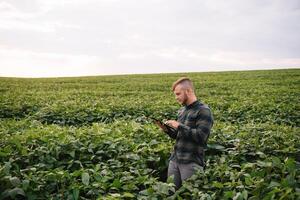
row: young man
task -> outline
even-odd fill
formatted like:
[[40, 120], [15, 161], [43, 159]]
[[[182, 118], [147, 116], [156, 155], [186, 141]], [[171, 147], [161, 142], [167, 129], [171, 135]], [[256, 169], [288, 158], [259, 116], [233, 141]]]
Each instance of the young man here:
[[174, 130], [164, 130], [171, 138], [176, 139], [174, 150], [170, 158], [168, 169], [168, 176], [174, 176], [174, 182], [177, 189], [181, 186], [183, 181], [190, 177], [198, 170], [202, 170], [205, 164], [204, 159], [204, 148], [206, 145], [207, 140], [210, 134], [210, 131], [213, 125], [213, 118], [209, 107], [197, 100], [192, 82], [189, 78], [183, 77], [173, 83], [172, 89], [178, 102], [184, 106], [178, 111], [178, 120], [169, 120], [164, 123], [176, 129]]

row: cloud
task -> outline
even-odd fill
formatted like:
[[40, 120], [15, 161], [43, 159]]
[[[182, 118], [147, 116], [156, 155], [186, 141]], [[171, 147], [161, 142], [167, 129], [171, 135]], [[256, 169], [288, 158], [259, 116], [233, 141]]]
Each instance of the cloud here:
[[[0, 4], [0, 37], [2, 56], [0, 60], [0, 74], [4, 71], [4, 66], [10, 65], [15, 67], [17, 74], [23, 67], [38, 66], [43, 66], [54, 74], [60, 73], [52, 71], [59, 69], [62, 63], [66, 69], [69, 65], [71, 69], [60, 71], [61, 76], [68, 73], [74, 74], [74, 65], [82, 73], [108, 73], [176, 72], [184, 70], [193, 71], [201, 71], [227, 69], [236, 69], [282, 67], [300, 67], [300, 26], [298, 22], [300, 17], [300, 4], [298, 0], [258, 0], [248, 1], [230, 0], [225, 2], [216, 0], [192, 0], [188, 1], [176, 0], [154, 0], [150, 1], [136, 0], [123, 1], [119, 0], [29, 0], [25, 1], [13, 0], [2, 0]], [[82, 68], [88, 66], [87, 71], [81, 70], [80, 64]]]
[[5, 2], [0, 2], [0, 15], [2, 19], [26, 19], [33, 18], [35, 15], [33, 13], [29, 13], [23, 12], [18, 9], [14, 5], [4, 1]]
[[61, 76], [67, 75], [78, 76], [88, 74], [89, 68], [92, 69], [94, 64], [99, 62], [101, 59], [97, 57], [93, 56], [83, 55], [72, 55], [64, 54], [46, 53], [34, 52], [26, 50], [18, 49], [10, 49], [1, 47], [0, 50], [0, 58], [1, 62], [0, 71], [0, 76], [18, 76], [22, 77], [51, 76]]
[[[5, 2], [0, 2], [0, 29], [8, 30], [21, 31], [31, 31], [47, 33], [52, 33], [57, 31], [57, 29], [65, 28], [76, 29], [80, 28], [78, 25], [68, 24], [62, 22], [56, 19], [49, 19], [41, 20], [46, 14], [45, 8], [54, 8], [55, 3], [53, 6], [48, 6], [48, 4], [42, 4], [42, 6], [38, 7], [32, 11], [25, 11], [10, 3], [3, 1]], [[42, 1], [45, 2], [50, 2], [48, 1]]]

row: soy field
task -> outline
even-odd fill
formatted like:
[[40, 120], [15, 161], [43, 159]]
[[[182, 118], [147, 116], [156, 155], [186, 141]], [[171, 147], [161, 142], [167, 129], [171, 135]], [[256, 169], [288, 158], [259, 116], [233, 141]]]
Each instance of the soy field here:
[[[69, 78], [0, 78], [0, 199], [146, 199], [158, 200], [163, 199], [228, 199], [243, 200], [300, 199], [300, 69], [295, 69], [281, 70], [166, 74], [102, 76]], [[162, 120], [176, 119], [177, 111], [181, 106], [176, 101], [171, 89], [172, 82], [183, 76], [188, 76], [194, 83], [198, 99], [211, 107], [214, 118], [214, 125], [205, 152], [206, 167], [204, 173], [199, 172], [186, 181], [180, 189], [176, 191], [171, 179], [167, 179], [168, 159], [175, 143], [150, 120], [149, 115]]]

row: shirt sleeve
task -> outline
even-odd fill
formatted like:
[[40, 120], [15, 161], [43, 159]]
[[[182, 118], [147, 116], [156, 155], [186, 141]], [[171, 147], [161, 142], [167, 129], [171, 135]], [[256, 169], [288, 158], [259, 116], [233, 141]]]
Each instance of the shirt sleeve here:
[[165, 131], [166, 135], [167, 133], [169, 137], [173, 139], [176, 139], [177, 137], [178, 130], [174, 129], [175, 130], [169, 130]]
[[180, 137], [188, 137], [192, 139], [195, 142], [202, 145], [206, 145], [206, 143], [210, 133], [210, 129], [212, 128], [213, 124], [213, 118], [211, 112], [209, 108], [201, 108], [197, 114], [196, 120], [196, 124], [195, 128], [192, 128], [188, 126], [181, 123], [180, 124], [178, 127], [178, 133]]

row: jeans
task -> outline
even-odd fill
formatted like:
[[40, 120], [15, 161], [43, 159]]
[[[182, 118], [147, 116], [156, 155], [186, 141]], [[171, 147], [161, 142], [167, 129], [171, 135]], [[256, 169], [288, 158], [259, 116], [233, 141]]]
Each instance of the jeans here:
[[169, 163], [168, 170], [168, 177], [174, 175], [174, 183], [176, 187], [176, 189], [179, 189], [181, 186], [183, 181], [189, 178], [198, 170], [203, 171], [203, 167], [194, 162], [186, 164], [181, 164], [171, 160]]

